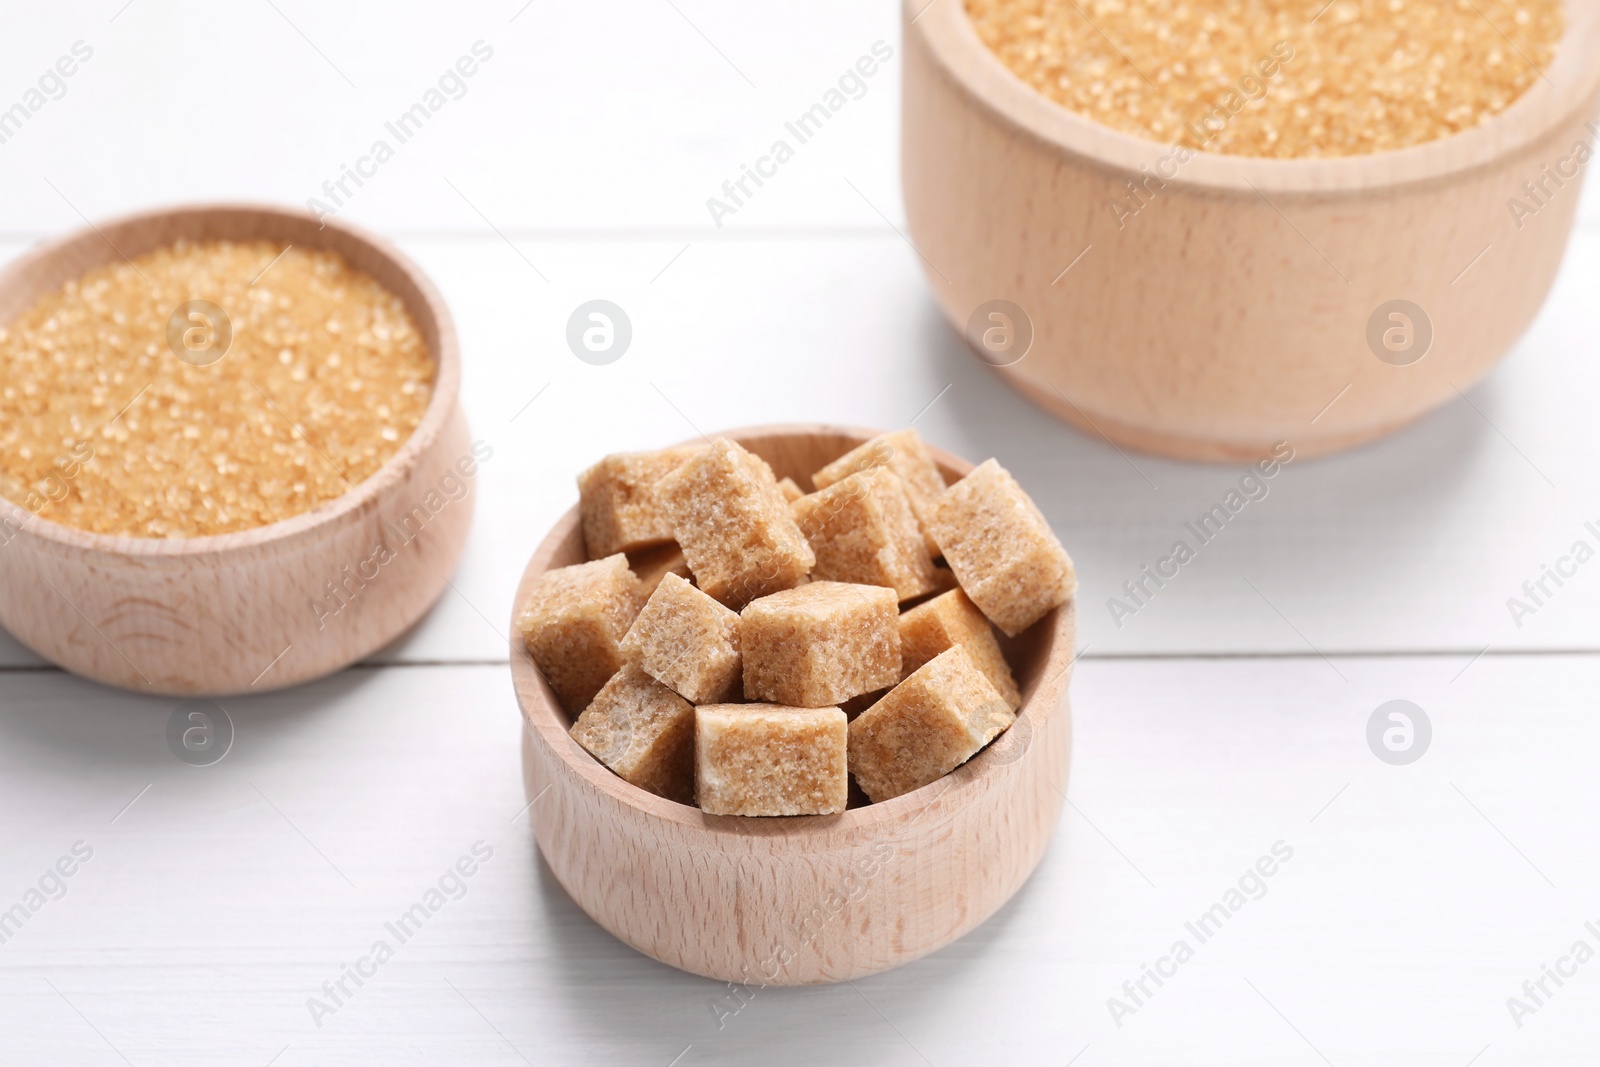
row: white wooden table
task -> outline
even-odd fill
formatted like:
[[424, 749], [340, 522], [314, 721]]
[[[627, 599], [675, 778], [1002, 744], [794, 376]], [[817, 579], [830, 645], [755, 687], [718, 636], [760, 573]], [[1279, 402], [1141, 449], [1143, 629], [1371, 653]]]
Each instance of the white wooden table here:
[[[481, 40], [494, 54], [339, 212], [396, 238], [438, 281], [459, 319], [474, 434], [491, 443], [472, 540], [452, 592], [414, 632], [361, 667], [292, 691], [224, 702], [238, 733], [226, 759], [201, 769], [177, 761], [163, 736], [174, 702], [110, 691], [57, 672], [0, 635], [0, 911], [24, 900], [61, 858], [93, 852], [0, 947], [0, 1062], [7, 1064], [682, 1063], [1495, 1065], [1600, 1061], [1600, 962], [1569, 959], [1576, 941], [1600, 952], [1600, 563], [1581, 571], [1518, 628], [1505, 603], [1600, 518], [1596, 423], [1600, 210], [1591, 196], [1549, 305], [1490, 380], [1412, 429], [1346, 457], [1295, 463], [1145, 609], [1116, 627], [1105, 602], [1233, 484], [1239, 471], [1123, 455], [1036, 412], [965, 355], [938, 318], [901, 227], [896, 167], [898, 58], [734, 218], [714, 228], [704, 202], [879, 39], [899, 50], [898, 12], [888, 0], [752, 6], [715, 0], [363, 5], [360, 11], [290, 0], [213, 4], [99, 0], [7, 12], [0, 38], [0, 109], [81, 40], [93, 55], [0, 149], [0, 254], [123, 210], [199, 198], [306, 202]], [[1072, 693], [1079, 738], [1067, 811], [1040, 871], [1007, 908], [968, 938], [922, 962], [851, 986], [761, 992], [732, 1017], [721, 985], [675, 972], [622, 947], [580, 913], [542, 865], [520, 812], [519, 723], [504, 659], [514, 578], [543, 531], [574, 498], [573, 475], [596, 456], [744, 423], [815, 420], [895, 427], [912, 421], [931, 441], [977, 460], [995, 454], [1031, 489], [1078, 561], [1083, 658]], [[337, 1011], [314, 1019], [307, 1005], [476, 843], [493, 857]], [[575, 360], [562, 339], [571, 309], [598, 296], [627, 309], [635, 339], [624, 359], [600, 368]], [[1413, 700], [1432, 721], [1432, 745], [1417, 763], [1390, 766], [1368, 749], [1367, 719], [1389, 699]], [[1203, 945], [1186, 930], [1276, 846], [1293, 856]], [[1161, 964], [1181, 938], [1194, 958]]]

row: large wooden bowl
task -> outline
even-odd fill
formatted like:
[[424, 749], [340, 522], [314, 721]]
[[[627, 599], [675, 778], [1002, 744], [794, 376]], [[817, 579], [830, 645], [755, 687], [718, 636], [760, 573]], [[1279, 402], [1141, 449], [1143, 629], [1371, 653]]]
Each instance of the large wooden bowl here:
[[[909, 229], [943, 313], [964, 336], [976, 309], [995, 299], [1012, 303], [1032, 322], [1032, 350], [1000, 370], [1006, 380], [1044, 409], [1124, 445], [1188, 459], [1254, 459], [1287, 440], [1301, 456], [1329, 452], [1375, 438], [1455, 397], [1488, 370], [1526, 328], [1550, 289], [1574, 220], [1585, 168], [1574, 157], [1574, 145], [1596, 146], [1600, 130], [1585, 127], [1600, 92], [1600, 0], [1567, 0], [1568, 29], [1546, 74], [1509, 108], [1475, 129], [1401, 151], [1328, 159], [1262, 159], [1202, 153], [1179, 168], [1170, 158], [1173, 148], [1110, 129], [1050, 101], [1014, 76], [977, 36], [960, 0], [904, 0], [902, 177]], [[1388, 319], [1390, 301], [1409, 301], [1431, 322], [1432, 344], [1404, 351], [1369, 345], [1369, 323], [1401, 326], [1391, 341], [1405, 348], [1404, 324]], [[1147, 204], [1130, 218], [1110, 205], [1128, 199], [1128, 181], [1145, 183]], [[1536, 214], [1512, 213], [1513, 197], [1531, 206], [1524, 182], [1547, 182]], [[1559, 175], [1560, 186], [1546, 180], [1543, 164]], [[1003, 364], [1015, 349], [989, 358]]]
[[[889, 801], [853, 808], [840, 815], [775, 818], [715, 816], [658, 797], [623, 782], [569, 737], [570, 721], [519, 640], [511, 647], [512, 682], [525, 717], [524, 774], [537, 844], [559, 881], [586, 912], [619, 939], [661, 962], [705, 976], [742, 983], [784, 985], [836, 982], [875, 973], [921, 957], [968, 932], [995, 912], [1033, 872], [1058, 821], [1070, 762], [1070, 714], [1064, 698], [1074, 654], [1074, 613], [1071, 601], [1003, 646], [1023, 692], [1023, 709], [1015, 724], [988, 747], [942, 780]], [[809, 487], [809, 474], [876, 434], [817, 425], [751, 429], [726, 433], [768, 461], [779, 475]], [[518, 606], [542, 572], [586, 559], [576, 507], [562, 518], [535, 552], [518, 590]], [[947, 481], [963, 476], [972, 465], [936, 450]]]
[[[471, 441], [459, 402], [460, 354], [454, 326], [443, 300], [427, 277], [399, 251], [378, 238], [331, 219], [321, 225], [305, 212], [268, 206], [212, 205], [152, 211], [91, 227], [30, 251], [0, 270], [0, 326], [14, 319], [41, 296], [96, 268], [179, 240], [258, 239], [333, 250], [403, 299], [438, 366], [431, 401], [420, 425], [388, 463], [345, 495], [284, 522], [221, 536], [163, 540], [94, 534], [47, 521], [14, 502], [0, 500], [0, 623], [37, 654], [69, 670], [108, 684], [151, 693], [213, 696], [278, 688], [336, 671], [383, 646], [411, 626], [438, 597], [464, 546], [472, 513]], [[386, 563], [374, 557], [380, 543], [394, 553]], [[439, 492], [463, 482], [466, 492]], [[343, 592], [329, 600], [329, 583]]]

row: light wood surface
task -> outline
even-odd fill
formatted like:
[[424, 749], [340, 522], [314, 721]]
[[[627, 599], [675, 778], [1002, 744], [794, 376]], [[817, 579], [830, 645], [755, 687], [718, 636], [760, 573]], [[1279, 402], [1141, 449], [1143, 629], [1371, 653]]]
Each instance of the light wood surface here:
[[[749, 818], [709, 815], [629, 785], [591, 757], [569, 736], [571, 721], [518, 639], [510, 650], [514, 686], [529, 727], [524, 749], [524, 770], [534, 832], [557, 879], [598, 923], [643, 953], [683, 970], [740, 984], [785, 986], [837, 982], [873, 974], [924, 956], [970, 931], [1004, 904], [1036, 867], [1059, 816], [1070, 760], [1070, 713], [1064, 700], [1074, 658], [1073, 606], [1070, 601], [1003, 646], [1024, 696], [1017, 723], [981, 752], [941, 780], [892, 800], [828, 816]], [[809, 485], [810, 474], [876, 435], [874, 431], [786, 425], [724, 432], [770, 463], [776, 475]], [[576, 506], [554, 526], [525, 569], [516, 603], [544, 571], [586, 560]], [[934, 453], [948, 481], [959, 477], [973, 466], [957, 456]]]
[[[1571, 231], [1577, 199], [1547, 184], [1549, 202], [1519, 220], [1506, 206], [1548, 164], [1576, 183], [1588, 155], [1574, 159], [1574, 146], [1594, 146], [1600, 77], [1600, 2], [1570, 0], [1568, 28], [1549, 71], [1502, 114], [1460, 135], [1386, 154], [1326, 159], [1257, 159], [1200, 153], [1183, 163], [1170, 146], [1137, 139], [1062, 109], [1025, 86], [982, 44], [960, 4], [905, 0], [902, 166], [909, 229], [935, 297], [957, 332], [986, 301], [1009, 300], [1031, 321], [1032, 348], [999, 370], [1023, 395], [1087, 431], [1139, 450], [1186, 458], [1251, 461], [1286, 440], [1304, 457], [1341, 450], [1393, 431], [1451, 399], [1482, 376], [1524, 332], [1549, 291]], [[1431, 347], [1385, 360], [1369, 342], [1369, 320], [1395, 299], [1409, 301], [1413, 343], [1431, 331]], [[1135, 199], [1128, 183], [1147, 183]]]
[[[335, 671], [373, 652], [412, 625], [439, 595], [464, 545], [471, 518], [473, 478], [462, 478], [458, 463], [477, 465], [460, 400], [460, 355], [453, 322], [433, 285], [408, 259], [381, 240], [337, 221], [321, 225], [306, 213], [242, 204], [159, 210], [91, 226], [26, 253], [0, 273], [0, 323], [12, 320], [42, 295], [89, 271], [179, 240], [258, 239], [334, 250], [403, 300], [437, 363], [433, 394], [421, 424], [389, 462], [343, 496], [281, 523], [220, 536], [167, 540], [96, 534], [63, 526], [1, 499], [0, 510], [17, 531], [0, 550], [0, 623], [46, 660], [107, 684], [165, 694], [218, 695], [289, 685]], [[466, 485], [463, 496], [441, 494], [441, 478]]]

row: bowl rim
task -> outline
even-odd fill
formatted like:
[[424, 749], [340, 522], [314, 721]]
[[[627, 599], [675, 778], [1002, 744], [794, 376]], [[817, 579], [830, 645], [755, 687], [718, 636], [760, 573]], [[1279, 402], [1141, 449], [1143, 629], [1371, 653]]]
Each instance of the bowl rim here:
[[[1347, 156], [1286, 158], [1241, 156], [1199, 151], [1165, 183], [1176, 188], [1252, 197], [1273, 193], [1299, 196], [1356, 193], [1445, 180], [1488, 167], [1532, 148], [1561, 127], [1582, 119], [1600, 88], [1600, 0], [1564, 0], [1567, 23], [1549, 68], [1504, 111], [1468, 130], [1401, 149]], [[1116, 130], [1058, 104], [1021, 81], [981, 40], [961, 0], [902, 0], [902, 25], [907, 40], [918, 35], [941, 73], [1000, 123], [1079, 162], [1123, 173], [1154, 165], [1173, 150], [1173, 146]], [[1600, 155], [1600, 131], [1595, 131], [1589, 149]]]
[[[518, 583], [512, 609], [510, 660], [513, 687], [527, 733], [565, 766], [566, 770], [614, 803], [637, 814], [653, 817], [692, 833], [708, 834], [727, 844], [763, 838], [825, 837], [846, 842], [903, 828], [908, 815], [948, 799], [956, 808], [985, 794], [978, 781], [1002, 757], [1011, 755], [1006, 739], [1024, 748], [1006, 763], [1024, 759], [1030, 751], [1032, 731], [1062, 711], [1076, 658], [1076, 596], [1034, 624], [1043, 627], [1040, 680], [1017, 714], [1025, 730], [1010, 729], [963, 764], [933, 783], [886, 801], [869, 804], [834, 815], [755, 817], [712, 815], [696, 807], [671, 801], [622, 780], [571, 738], [565, 712], [535, 666], [514, 623], [532, 581], [548, 569], [548, 561], [580, 525], [576, 503], [559, 518], [534, 551]], [[836, 436], [864, 443], [886, 431], [829, 424], [773, 424], [738, 427], [710, 435], [739, 441], [786, 436]], [[962, 477], [977, 465], [930, 444], [929, 451], [945, 471]], [[709, 438], [697, 437], [679, 444], [692, 444]]]
[[[123, 252], [114, 239], [118, 234], [163, 221], [179, 221], [183, 227], [201, 227], [216, 219], [258, 224], [302, 234], [308, 225], [318, 234], [335, 233], [397, 270], [419, 294], [418, 306], [405, 302], [425, 338], [431, 327], [437, 338], [433, 392], [421, 420], [399, 449], [378, 469], [343, 494], [287, 519], [230, 533], [178, 539], [149, 538], [87, 531], [50, 520], [0, 495], [0, 516], [25, 515], [19, 531], [59, 548], [152, 560], [217, 556], [245, 549], [293, 549], [352, 515], [365, 511], [395, 486], [442, 437], [459, 403], [461, 373], [459, 340], [450, 311], [438, 289], [417, 264], [386, 239], [369, 230], [332, 217], [320, 218], [301, 208], [262, 202], [217, 201], [186, 203], [123, 214], [101, 223], [92, 222], [36, 245], [0, 268], [0, 292], [17, 285], [29, 274], [83, 242], [103, 242], [120, 256]], [[179, 231], [166, 239], [169, 244], [186, 236]], [[219, 239], [265, 239], [265, 233], [246, 238], [215, 237]], [[336, 250], [331, 242], [310, 245]], [[158, 242], [133, 254], [164, 246]]]

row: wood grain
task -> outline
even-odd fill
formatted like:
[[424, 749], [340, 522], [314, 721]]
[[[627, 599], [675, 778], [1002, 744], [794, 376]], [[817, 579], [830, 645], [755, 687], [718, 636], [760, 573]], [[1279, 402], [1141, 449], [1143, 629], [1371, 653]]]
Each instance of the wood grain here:
[[[1064, 699], [1074, 655], [1074, 610], [1070, 601], [1004, 647], [1024, 694], [1018, 723], [977, 756], [941, 780], [899, 798], [832, 816], [762, 819], [711, 816], [633, 788], [595, 761], [568, 736], [569, 721], [519, 640], [511, 643], [512, 675], [527, 723], [524, 770], [536, 838], [556, 877], [585, 911], [620, 939], [660, 961], [705, 976], [760, 985], [794, 985], [843, 981], [885, 970], [929, 953], [970, 931], [1007, 901], [1037, 865], [1059, 816], [1071, 754], [1070, 714]], [[778, 476], [802, 478], [876, 434], [814, 425], [733, 430], [727, 434], [767, 460]], [[575, 507], [553, 529], [527, 566], [516, 602], [544, 570], [583, 561], [581, 532]], [[950, 480], [971, 469], [967, 462], [935, 449], [935, 457]]]
[[[224, 702], [239, 729], [234, 751], [211, 769], [179, 764], [162, 737], [173, 703], [106, 689], [54, 671], [0, 676], [0, 805], [13, 812], [0, 860], [7, 908], [78, 838], [97, 854], [0, 952], [0, 1059], [7, 1064], [123, 1065], [90, 1024], [139, 1067], [207, 1067], [220, 1063], [278, 1067], [482, 1065], [536, 1066], [654, 1067], [707, 1065], [862, 1064], [909, 1067], [992, 1064], [1001, 1033], [1006, 1067], [1061, 1067], [1089, 1043], [1074, 1067], [1309, 1067], [1323, 1063], [1243, 979], [1247, 978], [1339, 1067], [1461, 1067], [1491, 1041], [1474, 1067], [1583, 1064], [1600, 1012], [1600, 983], [1580, 975], [1519, 1030], [1504, 1003], [1582, 935], [1600, 897], [1600, 855], [1592, 848], [1600, 791], [1592, 754], [1600, 749], [1600, 656], [1487, 657], [1452, 685], [1455, 667], [1427, 657], [1340, 658], [1347, 682], [1313, 654], [1300, 658], [1089, 661], [1074, 668], [1071, 800], [1039, 867], [1001, 912], [944, 950], [856, 985], [751, 991], [684, 974], [625, 947], [578, 908], [536, 853], [518, 764], [521, 723], [502, 665], [354, 670], [292, 690]], [[1106, 1005], [1281, 837], [1296, 856], [1139, 1014], [1116, 1026]], [[360, 956], [479, 838], [496, 855], [321, 1029], [305, 1003]], [[1411, 767], [1386, 766], [1369, 752], [1362, 731], [1374, 707], [1401, 695], [1434, 714], [1433, 750]], [[1553, 891], [1483, 816], [1556, 884]]]
[[[459, 400], [461, 355], [448, 308], [425, 275], [387, 242], [336, 221], [322, 226], [304, 212], [263, 206], [209, 205], [148, 212], [83, 230], [22, 255], [0, 274], [0, 323], [9, 322], [41, 295], [88, 271], [178, 240], [263, 239], [333, 250], [403, 299], [437, 363], [434, 391], [423, 420], [405, 444], [379, 471], [336, 500], [278, 524], [219, 536], [166, 541], [96, 534], [56, 524], [0, 499], [0, 516], [9, 516], [15, 531], [0, 548], [0, 622], [31, 650], [64, 668], [108, 684], [155, 693], [218, 695], [281, 687], [330, 673], [378, 649], [412, 625], [436, 599], [462, 550], [472, 515], [473, 478], [461, 478], [467, 490], [454, 501], [439, 488], [471, 454], [471, 440]], [[345, 590], [337, 599], [325, 600], [329, 582]], [[393, 554], [387, 562], [378, 562], [380, 543]]]
[[[1582, 143], [1593, 146], [1597, 136], [1586, 127], [1600, 93], [1600, 2], [1571, 0], [1568, 29], [1551, 69], [1504, 113], [1462, 134], [1399, 151], [1343, 158], [1278, 160], [1200, 153], [1182, 166], [1167, 161], [1173, 148], [1112, 130], [1048, 101], [1010, 74], [979, 40], [961, 5], [905, 0], [902, 174], [908, 223], [937, 300], [958, 332], [982, 303], [1001, 298], [1022, 307], [1035, 332], [1031, 351], [1000, 373], [1026, 397], [1082, 428], [1140, 450], [1193, 459], [1251, 459], [1287, 440], [1304, 456], [1345, 449], [1411, 422], [1483, 376], [1523, 332], [1547, 295], [1572, 229], [1577, 189], [1553, 196], [1532, 217], [1514, 218], [1507, 201]], [[1367, 341], [1368, 321], [1382, 304], [1398, 298], [1421, 306], [1434, 331], [1431, 349], [1417, 362], [1398, 367], [1377, 358]], [[1128, 182], [1145, 183], [1144, 206], [1121, 218], [1112, 203], [1131, 203]]]

